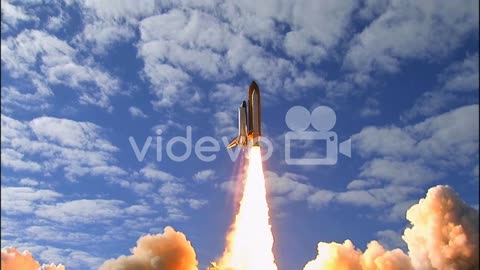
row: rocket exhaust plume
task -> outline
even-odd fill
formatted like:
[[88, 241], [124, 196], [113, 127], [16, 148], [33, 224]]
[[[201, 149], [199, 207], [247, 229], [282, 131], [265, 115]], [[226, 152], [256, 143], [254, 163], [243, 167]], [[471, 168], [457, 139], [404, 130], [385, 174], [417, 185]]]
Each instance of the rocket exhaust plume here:
[[243, 196], [240, 202], [240, 206], [230, 233], [227, 235], [227, 244], [224, 253], [217, 266], [212, 269], [233, 270], [253, 270], [257, 269], [268, 270], [277, 270], [272, 249], [274, 240], [269, 222], [269, 209], [266, 197], [266, 192], [264, 175], [263, 171], [260, 147], [254, 145], [249, 152], [249, 161]]
[[246, 179], [244, 185], [243, 196], [240, 202], [240, 206], [231, 230], [227, 237], [227, 244], [222, 258], [221, 258], [218, 266], [214, 263], [212, 269], [245, 270], [253, 270], [257, 269], [268, 270], [277, 270], [272, 249], [274, 240], [269, 222], [269, 209], [266, 197], [266, 193], [265, 180], [263, 172], [261, 153], [259, 145], [261, 134], [261, 116], [260, 89], [254, 80], [249, 86], [248, 95], [248, 106], [245, 100], [238, 110], [238, 124], [239, 132], [237, 137], [233, 139], [228, 148], [239, 146], [244, 148], [248, 146], [249, 140], [253, 146], [249, 152], [249, 161]]

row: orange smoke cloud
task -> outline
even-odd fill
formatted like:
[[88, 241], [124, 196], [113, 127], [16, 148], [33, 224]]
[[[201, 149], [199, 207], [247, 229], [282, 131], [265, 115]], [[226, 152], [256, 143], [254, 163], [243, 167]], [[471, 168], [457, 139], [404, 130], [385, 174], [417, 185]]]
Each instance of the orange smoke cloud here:
[[406, 242], [409, 250], [408, 257], [400, 248], [391, 251], [385, 250], [381, 244], [375, 241], [369, 243], [365, 252], [356, 249], [350, 240], [346, 240], [343, 244], [319, 242], [318, 247], [318, 256], [304, 266], [304, 270], [404, 270], [414, 269], [423, 270], [479, 269], [479, 263], [478, 224], [479, 220], [478, 211], [464, 203], [449, 186], [437, 186], [430, 189], [425, 197], [407, 211], [407, 219], [411, 222], [411, 227], [405, 230], [403, 238]]
[[117, 270], [121, 269], [154, 270], [197, 270], [197, 263], [195, 251], [183, 233], [175, 231], [172, 227], [166, 227], [163, 234], [151, 235], [147, 235], [140, 238], [137, 242], [137, 246], [132, 251], [133, 254], [129, 256], [120, 256], [119, 258], [106, 261], [100, 268], [100, 270]]
[[369, 243], [365, 252], [363, 253], [355, 247], [350, 240], [346, 240], [343, 244], [335, 243], [328, 243], [320, 242], [318, 245], [318, 255], [316, 259], [307, 263], [303, 270], [318, 270], [322, 269], [349, 270], [357, 269], [366, 270], [409, 270], [413, 269], [409, 258], [402, 250], [398, 249], [390, 251], [385, 250], [383, 246], [375, 240]]
[[[305, 265], [304, 270], [438, 270], [472, 270], [479, 269], [479, 233], [478, 229], [479, 221], [478, 211], [463, 202], [449, 186], [437, 186], [428, 190], [426, 197], [422, 199], [408, 210], [406, 217], [410, 223], [409, 227], [405, 229], [403, 237], [408, 247], [408, 255], [399, 249], [387, 250], [377, 241], [371, 241], [364, 252], [356, 248], [351, 241], [347, 239], [343, 244], [319, 242], [318, 247], [318, 254], [316, 258]], [[132, 250], [132, 255], [106, 261], [99, 270], [198, 270], [195, 251], [183, 233], [175, 231], [172, 227], [166, 227], [163, 234], [142, 236], [137, 242], [137, 246]], [[22, 253], [13, 248], [9, 247], [1, 250], [1, 270], [66, 270], [63, 265], [40, 265], [27, 250]]]
[[65, 270], [65, 267], [62, 265], [56, 265], [52, 264], [46, 265], [45, 264], [40, 266], [39, 262], [34, 259], [29, 251], [25, 251], [21, 253], [13, 247], [8, 247], [1, 250], [1, 270], [20, 270], [18, 269], [26, 270]]
[[453, 190], [447, 186], [437, 186], [429, 190], [425, 199], [421, 199], [418, 204], [411, 207], [407, 212], [407, 219], [411, 222], [412, 227], [405, 230], [403, 238], [408, 243], [409, 254], [416, 269], [479, 269], [479, 233], [478, 229], [479, 221], [479, 214], [477, 210], [465, 204]]

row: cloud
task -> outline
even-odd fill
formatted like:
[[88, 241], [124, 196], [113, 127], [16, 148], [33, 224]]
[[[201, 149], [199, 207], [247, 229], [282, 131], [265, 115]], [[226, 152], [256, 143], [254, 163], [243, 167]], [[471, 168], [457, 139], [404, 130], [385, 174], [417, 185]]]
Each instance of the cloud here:
[[290, 173], [285, 173], [282, 175], [277, 174], [271, 171], [268, 171], [264, 174], [267, 181], [266, 185], [268, 186], [269, 192], [272, 196], [279, 197], [289, 200], [296, 201], [304, 200], [314, 189], [311, 185], [300, 182], [302, 180], [307, 180], [304, 176], [296, 174]]
[[[58, 260], [66, 263], [62, 265], [58, 265], [59, 268], [55, 269], [53, 264], [45, 265], [47, 264], [42, 265], [45, 267], [52, 267], [50, 268], [40, 268], [42, 269], [33, 268], [36, 270], [43, 270], [50, 269], [54, 270], [67, 269], [98, 269], [99, 265], [106, 259], [97, 257], [93, 254], [83, 251], [74, 249], [66, 248], [58, 248], [46, 245], [42, 245], [42, 246], [30, 243], [8, 242], [14, 244], [19, 249], [31, 251], [36, 257], [43, 261], [56, 261]], [[13, 268], [16, 269], [14, 270], [23, 268]], [[2, 244], [4, 243], [2, 238]]]
[[404, 219], [407, 211], [410, 207], [416, 203], [416, 201], [409, 198], [406, 198], [402, 201], [396, 202], [389, 211], [385, 214], [385, 219], [389, 221], [399, 221]]
[[259, 3], [254, 1], [226, 1], [220, 4], [219, 13], [228, 23], [231, 28], [263, 46], [271, 46], [275, 48], [280, 48], [289, 56], [298, 61], [302, 61], [311, 64], [317, 64], [328, 56], [332, 49], [346, 34], [352, 13], [357, 5], [351, 1], [306, 1], [272, 1]]
[[158, 190], [158, 194], [161, 196], [156, 196], [154, 199], [156, 202], [164, 206], [167, 212], [167, 217], [166, 215], [165, 220], [171, 221], [186, 220], [189, 218], [184, 212], [183, 207], [186, 206], [190, 208], [195, 210], [200, 208], [207, 204], [207, 200], [193, 198], [191, 194], [189, 194], [187, 187], [185, 184], [178, 182], [166, 182], [161, 184], [160, 188]]
[[330, 51], [347, 33], [347, 28], [350, 23], [352, 13], [356, 7], [355, 1], [324, 1], [320, 2], [316, 1], [296, 1], [292, 6], [292, 14], [291, 20], [287, 20], [293, 30], [285, 34], [284, 45], [286, 53], [299, 61], [304, 61], [310, 64], [317, 64], [328, 56]]
[[[159, 223], [175, 220], [182, 220], [189, 217], [181, 211], [184, 205], [194, 210], [205, 206], [206, 201], [193, 198], [187, 194], [179, 194], [184, 199], [177, 205], [175, 199], [171, 201], [172, 205], [165, 204], [165, 210], [158, 211], [158, 202], [151, 200], [147, 196], [136, 204], [131, 204], [118, 200], [94, 199], [71, 199], [66, 195], [60, 194], [52, 190], [36, 189], [28, 187], [14, 187], [2, 186], [2, 246], [9, 245], [30, 250], [37, 254], [44, 261], [62, 261], [69, 267], [76, 269], [84, 268], [97, 269], [104, 259], [70, 247], [81, 247], [90, 246], [100, 242], [122, 241], [129, 237], [135, 237], [150, 230], [155, 231]], [[45, 241], [62, 245], [62, 249], [43, 245]], [[36, 241], [31, 245], [24, 241]], [[65, 244], [64, 239], [72, 240]], [[42, 242], [42, 247], [36, 245]], [[24, 228], [19, 232], [19, 227]]]
[[132, 269], [155, 270], [194, 270], [198, 269], [195, 251], [183, 233], [175, 231], [172, 227], [166, 227], [163, 234], [151, 235], [147, 235], [140, 238], [137, 242], [137, 246], [132, 249], [132, 255], [126, 256], [120, 256], [119, 258], [106, 261], [100, 268], [100, 270]]
[[[478, 104], [461, 107], [435, 117], [431, 117], [411, 127], [411, 131], [413, 135], [422, 138], [417, 144], [416, 150], [426, 157], [433, 157], [433, 159], [449, 165], [465, 165], [469, 163], [476, 152], [475, 148], [478, 148], [479, 127], [478, 120], [479, 108]], [[454, 155], [451, 153], [457, 153]]]
[[94, 223], [107, 223], [114, 219], [115, 219], [122, 215], [126, 209], [123, 209], [124, 202], [119, 200], [85, 199], [81, 199], [79, 200], [75, 200], [45, 205], [39, 205], [35, 211], [35, 215], [39, 217], [66, 224], [79, 223], [83, 223], [87, 224]]
[[181, 130], [181, 131], [185, 130], [185, 126], [180, 124], [177, 122], [170, 119], [164, 119], [164, 123], [158, 124], [152, 127], [152, 131], [156, 133], [154, 134], [160, 135], [173, 130]]
[[[401, 233], [397, 232], [393, 230], [383, 230], [375, 233], [376, 237], [378, 237], [380, 243], [381, 243], [387, 248], [393, 249], [396, 248], [402, 248], [402, 249], [406, 248], [406, 244], [404, 240], [402, 238]], [[404, 216], [401, 217], [404, 218]]]
[[53, 92], [47, 87], [43, 84], [34, 79], [31, 86], [26, 86], [26, 91], [20, 91], [17, 87], [11, 86], [1, 87], [1, 96], [3, 104], [4, 104], [5, 112], [12, 112], [16, 108], [20, 108], [31, 111], [42, 111], [47, 109], [51, 107], [51, 104], [41, 102], [52, 96]]
[[[407, 218], [410, 222], [411, 226], [405, 229], [403, 238], [407, 244], [409, 252], [405, 254], [401, 249], [387, 250], [377, 241], [371, 241], [364, 252], [356, 248], [350, 240], [346, 240], [343, 244], [333, 242], [329, 243], [322, 242], [318, 243], [318, 256], [304, 266], [304, 270], [350, 269], [369, 270], [381, 270], [436, 269], [440, 270], [455, 269], [478, 269], [479, 265], [478, 245], [478, 211], [465, 204], [449, 186], [437, 186], [430, 189], [425, 197], [407, 211]], [[386, 230], [376, 234], [381, 238], [397, 239], [394, 242], [399, 242], [395, 232]]]
[[57, 265], [51, 264], [47, 265], [45, 264], [41, 265], [33, 258], [31, 253], [27, 251], [21, 252], [12, 247], [7, 247], [1, 250], [1, 269], [8, 270], [15, 270], [19, 269], [26, 270], [65, 270], [65, 268], [62, 264]]
[[1, 156], [1, 164], [14, 170], [15, 171], [22, 171], [39, 172], [42, 168], [40, 164], [36, 162], [32, 161], [27, 161], [23, 160], [24, 155], [12, 149], [6, 149], [2, 151]]
[[379, 108], [379, 104], [378, 100], [370, 97], [366, 99], [365, 106], [361, 109], [360, 114], [363, 117], [367, 117], [376, 116], [380, 114], [381, 112]]
[[352, 189], [362, 189], [368, 187], [369, 187], [376, 184], [374, 181], [370, 181], [357, 179], [352, 181], [347, 185], [347, 189], [351, 190]]
[[229, 69], [219, 51], [225, 50], [225, 42], [231, 39], [229, 31], [222, 27], [218, 19], [208, 14], [198, 11], [183, 11], [176, 8], [165, 13], [147, 18], [141, 21], [140, 25], [141, 41], [139, 45], [139, 55], [145, 60], [144, 73], [151, 83], [153, 92], [160, 99], [154, 102], [155, 108], [169, 107], [177, 103], [188, 105], [196, 105], [201, 99], [197, 88], [190, 84], [191, 79], [190, 72], [211, 80], [220, 76], [224, 77], [225, 73]]
[[118, 148], [112, 145], [100, 135], [102, 131], [100, 127], [90, 122], [79, 122], [68, 119], [55, 118], [51, 117], [38, 117], [29, 122], [29, 126], [32, 130], [35, 136], [40, 140], [45, 141], [49, 141], [53, 143], [57, 143], [62, 146], [75, 148], [92, 149], [96, 149], [106, 151], [118, 151]]
[[479, 221], [479, 212], [463, 202], [455, 192], [449, 186], [437, 186], [429, 190], [425, 198], [421, 200], [407, 211], [407, 218], [413, 226], [405, 230], [403, 238], [408, 243], [409, 254], [416, 269], [477, 269], [480, 267], [479, 262], [479, 245], [478, 241], [479, 233], [478, 229]]
[[407, 255], [402, 252], [399, 248], [392, 251], [385, 250], [383, 246], [376, 241], [373, 241], [369, 243], [364, 253], [357, 249], [350, 240], [346, 240], [343, 244], [335, 243], [328, 243], [320, 242], [318, 245], [318, 255], [316, 259], [307, 263], [303, 270], [336, 269], [383, 270], [413, 270], [411, 264]]
[[57, 32], [61, 30], [63, 26], [67, 24], [67, 23], [70, 19], [70, 15], [63, 9], [59, 8], [56, 15], [53, 15], [49, 17], [45, 27], [50, 31], [55, 32]]
[[[350, 190], [337, 192], [326, 190], [317, 190], [306, 197], [309, 205], [315, 208], [323, 207], [331, 203], [337, 203], [351, 205], [359, 207], [381, 208], [391, 208], [395, 209], [396, 205], [405, 201], [413, 195], [420, 193], [420, 189], [408, 186], [387, 185], [387, 186], [375, 188], [367, 188], [359, 190]], [[391, 209], [386, 210], [390, 213]]]
[[117, 1], [107, 0], [87, 0], [84, 4], [86, 8], [90, 9], [95, 12], [98, 17], [105, 18], [114, 19], [119, 20], [127, 18], [137, 18], [149, 15], [154, 11], [155, 6], [155, 2], [152, 0], [141, 0], [135, 3], [135, 4], [130, 1], [126, 0]]
[[336, 194], [335, 192], [327, 190], [318, 190], [313, 193], [313, 194], [306, 198], [310, 206], [317, 207], [317, 208], [325, 206], [329, 204], [334, 198]]
[[389, 181], [396, 184], [407, 183], [417, 185], [442, 178], [448, 169], [469, 166], [477, 158], [478, 140], [478, 104], [461, 107], [427, 119], [416, 124], [399, 127], [395, 126], [381, 127], [366, 127], [359, 133], [352, 136], [353, 143], [361, 156], [368, 157], [376, 157], [362, 166], [360, 175], [366, 177]]
[[[228, 81], [238, 74], [248, 74], [264, 81], [266, 90], [278, 94], [299, 95], [299, 89], [314, 88], [325, 81], [314, 71], [297, 69], [287, 53], [282, 59], [264, 49], [262, 45], [269, 44], [280, 51], [285, 49], [283, 37], [287, 25], [291, 26], [291, 34], [300, 33], [307, 48], [306, 52], [300, 52], [295, 43], [288, 42], [290, 48], [307, 59], [312, 59], [319, 51], [323, 53], [341, 40], [349, 22], [348, 16], [355, 7], [352, 3], [332, 3], [322, 4], [305, 2], [297, 3], [289, 1], [272, 4], [237, 3], [229, 1], [219, 3], [165, 2], [161, 7], [153, 0], [143, 0], [133, 5], [127, 1], [66, 1], [62, 10], [53, 4], [43, 7], [47, 17], [39, 20], [36, 27], [44, 30], [25, 30], [5, 38], [2, 44], [2, 61], [8, 74], [14, 78], [25, 77], [29, 79], [20, 86], [4, 85], [2, 96], [9, 108], [44, 109], [57, 87], [67, 86], [78, 93], [80, 104], [94, 104], [112, 111], [111, 97], [121, 93], [120, 80], [113, 76], [94, 61], [97, 56], [85, 57], [87, 53], [106, 54], [117, 43], [140, 39], [137, 44], [138, 55], [144, 62], [143, 74], [152, 85], [151, 90], [159, 98], [153, 102], [155, 108], [168, 108], [178, 103], [188, 105], [192, 111], [200, 110], [199, 102], [205, 98], [204, 93], [192, 81], [197, 75], [213, 83]], [[4, 20], [30, 21], [33, 13], [40, 12], [29, 4], [14, 6], [6, 1], [2, 8]], [[64, 11], [78, 10], [82, 21], [81, 32], [65, 41], [47, 32], [58, 32], [73, 21], [70, 13]], [[324, 16], [299, 16], [307, 12], [321, 12]]]
[[[282, 174], [278, 174], [270, 171], [266, 171], [265, 176], [267, 183], [267, 191], [273, 207], [279, 206], [283, 204], [295, 202], [305, 202], [310, 207], [314, 209], [325, 207], [332, 204], [348, 205], [356, 207], [366, 207], [381, 212], [376, 214], [379, 220], [397, 221], [403, 219], [406, 211], [413, 203], [411, 198], [421, 193], [422, 189], [405, 183], [397, 184], [390, 183], [384, 184], [375, 180], [357, 180], [353, 181], [354, 185], [348, 185], [347, 190], [341, 191], [322, 189], [304, 182], [307, 178], [302, 175], [286, 172]], [[237, 180], [229, 180], [217, 185], [218, 188], [234, 194], [237, 189]]]
[[36, 186], [40, 184], [39, 181], [35, 180], [36, 179], [26, 178], [22, 178], [21, 180], [20, 178], [19, 184], [26, 186]]
[[[143, 232], [155, 231], [159, 223], [189, 219], [184, 210], [185, 208], [198, 209], [204, 206], [208, 201], [193, 198], [182, 184], [169, 183], [161, 186], [160, 190], [148, 190], [137, 204], [128, 204], [124, 201], [118, 200], [96, 199], [72, 199], [67, 195], [61, 194], [53, 190], [39, 189], [28, 187], [16, 187], [2, 186], [2, 246], [10, 245], [31, 250], [38, 254], [40, 259], [48, 261], [61, 259], [68, 266], [76, 269], [88, 266], [89, 270], [97, 267], [105, 260], [83, 251], [69, 248], [71, 246], [84, 247], [85, 245], [90, 246], [94, 243], [112, 241], [123, 241], [127, 237], [136, 237]], [[24, 242], [26, 241], [37, 241], [41, 243], [45, 241], [58, 244], [65, 239], [72, 240], [62, 249], [46, 246], [34, 248]], [[23, 228], [21, 234], [18, 230], [19, 226]], [[157, 212], [160, 204], [162, 210]], [[117, 229], [112, 230], [113, 223]], [[25, 216], [33, 217], [25, 220]]]
[[359, 150], [359, 154], [365, 156], [370, 156], [373, 154], [378, 154], [386, 156], [406, 156], [411, 155], [417, 141], [416, 139], [403, 129], [395, 126], [386, 127], [380, 128], [371, 126], [363, 128], [361, 132], [351, 137], [354, 142], [356, 147]]
[[420, 116], [430, 116], [444, 111], [450, 107], [462, 103], [466, 103], [471, 100], [478, 100], [478, 83], [479, 79], [478, 60], [478, 53], [467, 56], [463, 60], [453, 63], [443, 70], [439, 75], [437, 85], [434, 90], [425, 92], [417, 99], [412, 107], [402, 114], [401, 119], [404, 120], [410, 120]]
[[165, 181], [172, 181], [176, 179], [174, 176], [169, 173], [165, 172], [155, 168], [154, 166], [150, 164], [141, 169], [140, 171], [147, 179]]
[[351, 191], [347, 191], [336, 194], [335, 195], [334, 199], [339, 202], [341, 203], [345, 203], [360, 206], [364, 206], [377, 207], [383, 204], [384, 202], [378, 198], [377, 198], [370, 192], [366, 190], [349, 190]]
[[193, 180], [197, 182], [204, 182], [212, 180], [216, 178], [217, 177], [216, 174], [215, 170], [211, 169], [207, 169], [198, 172], [193, 175]]
[[3, 186], [1, 190], [2, 200], [2, 213], [9, 215], [32, 214], [39, 218], [50, 220], [57, 223], [69, 224], [74, 223], [79, 224], [104, 223], [108, 223], [120, 216], [134, 216], [143, 215], [150, 212], [149, 206], [145, 205], [133, 205], [127, 206], [124, 201], [116, 200], [92, 199], [66, 200], [64, 195], [53, 190], [47, 189], [36, 189], [32, 187], [19, 187]]
[[1, 193], [2, 211], [11, 214], [32, 213], [39, 203], [42, 203], [55, 201], [63, 196], [63, 195], [59, 193], [52, 190], [42, 189], [36, 189], [29, 187], [12, 187], [2, 186]]
[[145, 189], [139, 190], [139, 187], [132, 183], [134, 189], [144, 197], [149, 198], [153, 204], [163, 206], [166, 210], [165, 217], [162, 218], [162, 221], [173, 221], [186, 220], [190, 217], [185, 213], [185, 209], [191, 209], [195, 210], [200, 208], [207, 204], [206, 200], [195, 198], [195, 194], [189, 191], [187, 184], [184, 180], [169, 173], [158, 169], [153, 164], [149, 164], [140, 170], [140, 175], [155, 182], [153, 186], [147, 184]]
[[240, 106], [241, 102], [245, 99], [245, 92], [248, 86], [246, 85], [241, 85], [222, 83], [218, 83], [216, 86], [216, 90], [210, 92], [208, 98], [215, 106], [214, 120], [215, 122], [214, 126], [215, 132], [218, 136], [231, 136], [238, 132], [237, 128], [235, 124], [235, 120], [237, 116], [237, 111], [230, 109]]
[[73, 242], [80, 243], [88, 244], [95, 241], [96, 237], [91, 234], [82, 232], [66, 231], [59, 230], [59, 228], [50, 225], [48, 226], [39, 226], [35, 225], [31, 226], [25, 228], [24, 232], [25, 234], [25, 238], [29, 239], [42, 240], [52, 242], [63, 242], [66, 238]]
[[97, 20], [89, 24], [85, 24], [84, 29], [81, 35], [77, 36], [78, 43], [83, 42], [79, 45], [87, 44], [93, 47], [93, 52], [99, 54], [106, 54], [109, 48], [114, 44], [118, 42], [125, 42], [131, 40], [135, 35], [135, 30], [128, 25], [115, 23], [117, 22]]
[[479, 69], [478, 65], [479, 57], [477, 53], [471, 55], [467, 55], [463, 61], [453, 63], [448, 67], [444, 70], [440, 77], [440, 81], [443, 82], [443, 88], [448, 91], [473, 91], [478, 90], [479, 74]]
[[119, 93], [119, 81], [101, 68], [87, 61], [79, 61], [77, 51], [66, 42], [45, 32], [37, 30], [26, 30], [13, 37], [9, 37], [2, 41], [1, 48], [2, 52], [1, 63], [13, 78], [25, 77], [29, 79], [31, 83], [30, 88], [33, 88], [34, 95], [23, 92], [15, 92], [11, 97], [8, 93], [4, 93], [8, 100], [18, 101], [22, 98], [27, 98], [34, 99], [38, 104], [44, 102], [46, 98], [53, 95], [50, 86], [62, 85], [77, 91], [80, 103], [85, 104], [93, 104], [108, 109], [112, 109], [110, 102], [110, 97]]
[[[192, 83], [192, 79], [197, 76], [209, 82], [217, 82], [221, 85], [226, 86], [229, 80], [239, 74], [244, 74], [263, 82], [266, 96], [281, 95], [289, 95], [300, 96], [302, 92], [297, 90], [309, 89], [320, 85], [325, 82], [319, 75], [313, 72], [296, 68], [293, 62], [288, 59], [272, 54], [252, 40], [265, 39], [259, 36], [249, 34], [252, 29], [258, 30], [271, 36], [266, 39], [281, 37], [270, 28], [276, 26], [273, 19], [275, 15], [266, 9], [263, 17], [258, 14], [258, 2], [253, 11], [250, 6], [231, 2], [221, 3], [205, 9], [192, 9], [183, 7], [196, 4], [174, 2], [171, 8], [160, 14], [144, 18], [140, 23], [140, 41], [138, 45], [138, 54], [144, 61], [143, 73], [152, 85], [152, 91], [159, 99], [153, 102], [155, 109], [170, 108], [178, 103], [191, 110], [199, 110], [203, 108], [198, 103], [205, 98], [199, 88]], [[335, 5], [333, 1], [329, 6], [341, 13], [342, 7]], [[312, 22], [309, 29], [318, 29], [318, 23], [314, 28]], [[261, 25], [255, 24], [256, 21], [267, 22]], [[308, 9], [306, 5], [297, 12]], [[323, 31], [319, 31], [318, 35], [325, 35]], [[318, 10], [324, 12], [320, 4]], [[245, 16], [252, 17], [245, 21]], [[245, 28], [246, 24], [254, 26]], [[344, 18], [339, 15], [334, 18]], [[331, 27], [325, 28], [330, 32]], [[303, 21], [298, 23], [303, 26]]]
[[22, 21], [27, 22], [25, 21], [30, 21], [38, 19], [37, 18], [31, 15], [27, 14], [23, 8], [18, 6], [13, 5], [9, 2], [11, 1], [2, 0], [1, 2], [2, 26], [2, 31], [4, 31], [9, 32], [7, 31], [11, 28], [15, 28], [18, 23]]
[[360, 176], [364, 177], [385, 180], [397, 184], [427, 183], [442, 178], [443, 174], [426, 166], [418, 161], [401, 161], [385, 159], [373, 159], [362, 166]]
[[[478, 1], [466, 1], [461, 5], [455, 5], [448, 1], [407, 1], [391, 1], [381, 14], [359, 33], [354, 37], [351, 45], [346, 54], [344, 61], [344, 66], [361, 73], [366, 73], [382, 71], [389, 72], [395, 72], [400, 70], [402, 61], [413, 59], [426, 59], [430, 60], [444, 56], [461, 45], [463, 40], [469, 35], [478, 30]], [[374, 0], [368, 3], [375, 3]]]
[[[438, 185], [429, 189], [425, 198], [421, 199], [407, 211], [407, 218], [410, 224], [404, 231], [403, 240], [407, 243], [408, 255], [400, 249], [388, 250], [377, 241], [371, 241], [364, 252], [356, 248], [351, 241], [347, 239], [343, 244], [319, 242], [318, 247], [318, 256], [304, 266], [304, 270], [331, 269], [387, 270], [396, 269], [402, 270], [415, 269], [436, 269], [440, 270], [455, 269], [475, 269], [479, 268], [478, 243], [478, 232], [479, 218], [477, 210], [464, 203], [450, 187]], [[194, 249], [183, 233], [177, 232], [172, 227], [166, 227], [163, 234], [142, 236], [138, 241], [130, 256], [123, 256], [105, 261], [100, 270], [115, 269], [169, 269], [173, 270], [196, 269], [198, 264]], [[22, 262], [31, 255], [27, 252], [20, 256], [18, 252], [11, 249], [7, 251], [2, 250], [2, 267], [8, 263]], [[398, 246], [403, 244], [395, 231], [385, 230], [376, 234], [383, 242], [388, 243], [392, 246]], [[50, 234], [54, 233], [34, 225], [26, 230], [31, 233]], [[90, 256], [81, 253], [72, 256]], [[7, 253], [15, 253], [15, 256], [7, 256]], [[56, 255], [60, 250], [52, 250]], [[52, 257], [45, 253], [42, 257]], [[385, 193], [385, 198], [391, 195]]]
[[444, 91], [433, 90], [425, 92], [416, 100], [413, 106], [401, 115], [400, 119], [404, 121], [410, 120], [420, 116], [431, 116], [436, 114], [442, 111], [450, 106], [459, 103], [458, 96], [452, 93]]
[[2, 165], [15, 170], [34, 171], [41, 171], [46, 174], [55, 171], [60, 168], [64, 170], [66, 177], [72, 180], [87, 174], [108, 177], [118, 176], [126, 174], [124, 170], [114, 165], [115, 159], [112, 154], [119, 149], [114, 146], [104, 136], [102, 128], [90, 122], [79, 122], [67, 119], [48, 117], [41, 117], [35, 118], [30, 121], [22, 122], [2, 114], [1, 118], [2, 128]]
[[380, 187], [371, 187], [371, 185], [363, 185], [357, 186], [357, 189], [342, 191], [335, 191], [320, 189], [298, 181], [306, 177], [286, 172], [282, 177], [268, 171], [266, 174], [268, 180], [269, 192], [274, 196], [278, 196], [284, 199], [296, 201], [305, 200], [310, 207], [317, 208], [323, 207], [331, 203], [346, 204], [361, 207], [381, 208], [388, 207], [392, 207], [398, 203], [403, 202], [411, 196], [419, 193], [420, 189], [413, 187], [402, 185], [388, 185]]
[[[413, 204], [411, 200], [412, 196], [422, 193], [422, 189], [404, 183], [400, 184], [396, 184], [390, 183], [385, 185], [380, 182], [374, 181], [357, 180], [353, 181], [354, 185], [349, 185], [345, 191], [338, 191], [322, 189], [301, 181], [308, 180], [305, 176], [288, 172], [281, 174], [269, 171], [265, 171], [265, 176], [267, 183], [267, 190], [273, 206], [277, 206], [282, 204], [296, 202], [306, 202], [308, 206], [315, 209], [325, 207], [331, 204], [340, 204], [358, 207], [366, 207], [385, 212], [377, 215], [380, 220], [398, 221], [403, 218], [407, 209]], [[218, 185], [217, 187], [228, 192], [233, 193], [237, 190], [237, 184], [236, 180], [229, 180]]]
[[75, 43], [83, 50], [99, 54], [106, 54], [116, 43], [129, 41], [136, 37], [136, 28], [140, 19], [146, 16], [153, 14], [156, 6], [155, 1], [151, 0], [142, 0], [134, 3], [127, 1], [113, 1], [109, 0], [95, 1], [78, 1], [78, 4], [81, 9], [84, 21], [83, 31], [75, 37]]
[[[329, 200], [332, 198], [328, 194], [334, 194], [334, 192], [318, 190], [311, 185], [301, 182], [307, 179], [305, 176], [288, 172], [282, 174], [278, 174], [272, 171], [266, 171], [265, 175], [267, 190], [271, 199], [274, 203], [281, 204], [289, 202], [302, 201], [312, 201], [319, 202], [319, 200]], [[219, 188], [231, 193], [235, 193], [238, 189], [237, 185], [241, 183], [234, 179], [232, 180], [226, 181], [218, 185]]]
[[141, 110], [141, 109], [137, 107], [131, 106], [128, 110], [132, 117], [147, 118], [149, 117]]
[[166, 197], [174, 197], [185, 191], [185, 187], [183, 184], [172, 182], [167, 182], [160, 187], [159, 192], [161, 196]]

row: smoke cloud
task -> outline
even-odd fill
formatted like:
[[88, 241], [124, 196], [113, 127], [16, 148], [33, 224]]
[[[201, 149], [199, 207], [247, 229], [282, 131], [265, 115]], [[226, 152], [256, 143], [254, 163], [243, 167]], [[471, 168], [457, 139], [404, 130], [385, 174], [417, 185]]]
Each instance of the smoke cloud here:
[[34, 259], [29, 251], [25, 251], [21, 253], [13, 247], [8, 247], [1, 250], [1, 270], [20, 270], [18, 269], [26, 270], [64, 270], [66, 269], [63, 265], [59, 264], [58, 266], [53, 264], [45, 265], [47, 264], [40, 265], [39, 262]]
[[[477, 210], [464, 203], [454, 191], [449, 186], [437, 186], [428, 190], [426, 197], [420, 200], [407, 211], [406, 217], [411, 225], [405, 229], [403, 237], [408, 247], [408, 255], [400, 249], [387, 250], [378, 241], [371, 241], [364, 252], [354, 246], [351, 241], [347, 240], [343, 243], [331, 243], [319, 242], [318, 247], [318, 254], [316, 258], [305, 265], [304, 270], [472, 270], [479, 269], [479, 233], [478, 229], [479, 221], [479, 215]], [[99, 270], [198, 270], [195, 252], [191, 244], [183, 233], [175, 231], [172, 227], [166, 227], [163, 234], [151, 235], [144, 236], [139, 239], [130, 256], [121, 256], [116, 259], [106, 260]], [[63, 265], [40, 265], [28, 251], [20, 252], [10, 246], [1, 250], [1, 270], [66, 270]]]
[[172, 227], [166, 227], [163, 234], [151, 235], [147, 235], [140, 238], [137, 242], [137, 246], [132, 251], [133, 254], [129, 256], [120, 256], [119, 258], [106, 261], [100, 268], [100, 270], [128, 270], [132, 269], [139, 270], [197, 270], [198, 263], [196, 259], [196, 254], [191, 244], [183, 233], [175, 231]]
[[410, 222], [410, 227], [405, 229], [403, 237], [408, 247], [408, 255], [399, 249], [389, 251], [376, 241], [370, 242], [364, 252], [356, 248], [350, 240], [346, 240], [343, 244], [319, 242], [318, 247], [318, 256], [304, 266], [304, 270], [412, 270], [470, 270], [479, 269], [479, 234], [478, 230], [479, 220], [478, 211], [464, 203], [454, 191], [449, 186], [437, 186], [430, 189], [425, 197], [407, 211], [407, 218]]
[[366, 270], [409, 270], [413, 269], [409, 258], [402, 250], [398, 249], [390, 251], [386, 251], [381, 244], [376, 241], [373, 241], [369, 243], [365, 252], [363, 253], [359, 250], [355, 248], [353, 244], [350, 240], [346, 240], [343, 244], [335, 243], [326, 243], [320, 242], [318, 245], [318, 251], [319, 253], [316, 259], [308, 263], [304, 268], [304, 270], [334, 269], [339, 270], [355, 270], [359, 269]]
[[403, 239], [407, 242], [412, 263], [416, 269], [460, 269], [464, 270], [473, 269], [479, 269], [479, 233], [478, 229], [479, 221], [479, 214], [477, 210], [465, 204], [451, 188], [446, 186], [438, 186], [429, 190], [425, 199], [421, 199], [419, 203], [411, 207], [407, 212], [407, 218], [413, 226], [405, 230]]

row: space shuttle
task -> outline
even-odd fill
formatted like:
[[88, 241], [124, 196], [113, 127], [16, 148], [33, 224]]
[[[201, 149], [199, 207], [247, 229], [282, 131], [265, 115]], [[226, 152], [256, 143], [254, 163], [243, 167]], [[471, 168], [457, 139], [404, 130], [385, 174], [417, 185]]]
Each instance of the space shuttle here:
[[252, 146], [259, 146], [259, 142], [261, 137], [261, 116], [260, 95], [260, 91], [258, 86], [254, 80], [249, 86], [248, 95], [248, 101], [243, 101], [241, 105], [238, 109], [238, 136], [231, 141], [227, 147], [227, 148], [231, 148], [235, 146], [239, 146], [245, 149], [248, 145], [248, 142], [251, 141]]

